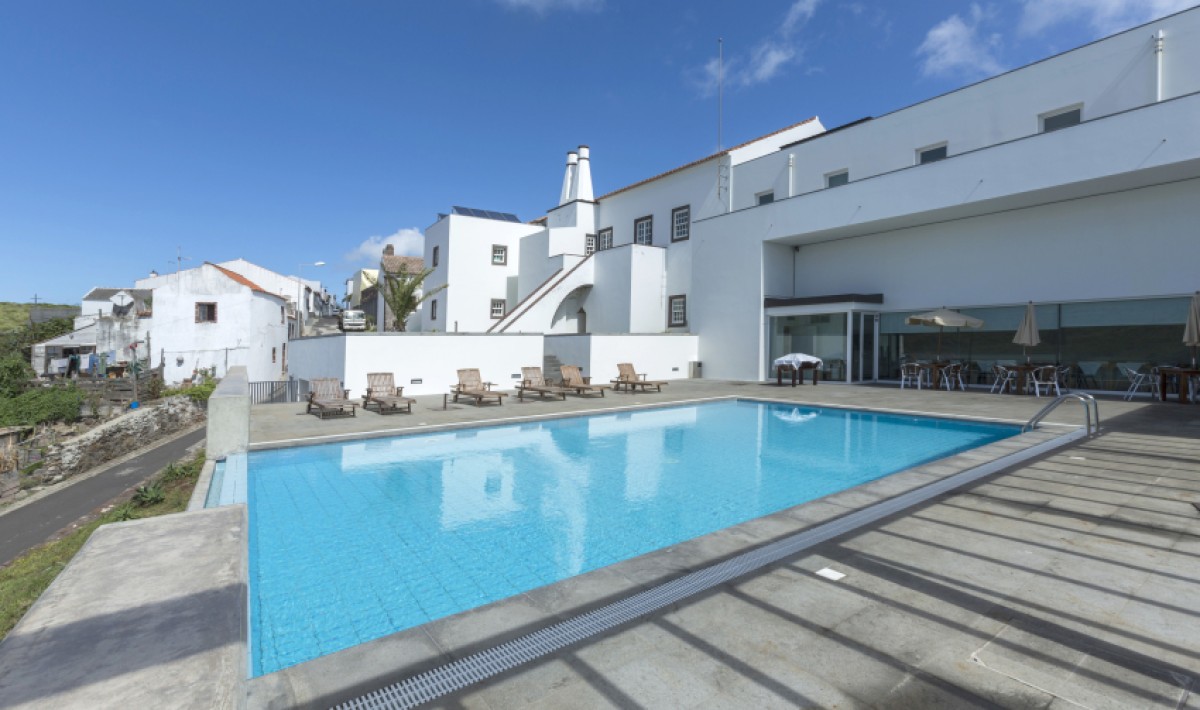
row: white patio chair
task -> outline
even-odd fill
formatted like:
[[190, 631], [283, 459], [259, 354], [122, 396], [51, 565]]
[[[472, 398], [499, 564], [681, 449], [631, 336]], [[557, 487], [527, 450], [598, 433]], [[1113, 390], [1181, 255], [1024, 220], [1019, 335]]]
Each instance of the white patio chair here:
[[1148, 385], [1148, 375], [1145, 373], [1141, 373], [1131, 367], [1125, 366], [1122, 369], [1130, 381], [1130, 385], [1122, 399], [1129, 401], [1136, 395], [1141, 388]]
[[901, 389], [914, 384], [920, 390], [927, 376], [926, 370], [918, 363], [906, 363], [901, 365]]
[[947, 391], [952, 391], [956, 386], [963, 391], [967, 391], [962, 376], [963, 365], [960, 363], [954, 363], [942, 369], [941, 373], [943, 385]]
[[1029, 383], [1033, 385], [1035, 396], [1040, 397], [1044, 388], [1048, 395], [1052, 389], [1056, 396], [1060, 396], [1061, 393], [1058, 382], [1059, 369], [1055, 366], [1050, 365], [1034, 369], [1029, 375]]
[[1011, 370], [1001, 365], [997, 364], [992, 367], [994, 379], [990, 392], [1003, 394], [1008, 390], [1015, 389], [1017, 371]]
[[1156, 366], [1152, 366], [1148, 375], [1147, 374], [1147, 379], [1152, 397], [1159, 398], [1161, 394], [1160, 389], [1161, 380], [1159, 367]]

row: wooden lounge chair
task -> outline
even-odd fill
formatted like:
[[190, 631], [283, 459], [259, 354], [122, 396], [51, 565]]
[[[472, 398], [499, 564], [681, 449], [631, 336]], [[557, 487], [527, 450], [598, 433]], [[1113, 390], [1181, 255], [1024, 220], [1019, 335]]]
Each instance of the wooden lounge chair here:
[[476, 407], [488, 399], [494, 399], [498, 405], [502, 405], [502, 399], [507, 394], [491, 390], [492, 383], [483, 382], [478, 369], [474, 368], [458, 369], [459, 382], [453, 389], [453, 401], [457, 403], [460, 396], [472, 398]]
[[523, 401], [524, 392], [536, 393], [540, 399], [544, 399], [545, 395], [558, 396], [565, 401], [568, 390], [545, 382], [542, 372], [540, 367], [522, 367], [522, 383], [517, 387], [518, 393], [518, 398]]
[[362, 407], [366, 410], [374, 403], [379, 414], [388, 414], [403, 410], [411, 415], [411, 408], [415, 400], [403, 396], [403, 386], [396, 387], [393, 373], [367, 373], [368, 387], [364, 395]]
[[653, 386], [657, 392], [661, 392], [661, 386], [668, 384], [668, 381], [658, 380], [646, 380], [646, 373], [637, 373], [632, 363], [618, 363], [619, 377], [611, 381], [615, 390], [619, 391], [622, 387], [631, 392], [639, 388], [646, 393], [649, 387]]
[[336, 378], [315, 378], [310, 381], [311, 388], [307, 406], [306, 413], [317, 414], [322, 420], [328, 415], [345, 415], [356, 416], [357, 404], [348, 398], [348, 390], [342, 389], [340, 381]]
[[602, 397], [605, 396], [605, 390], [611, 388], [607, 385], [591, 385], [582, 375], [578, 366], [570, 365], [561, 365], [562, 381], [562, 387], [578, 395], [593, 394], [599, 393]]

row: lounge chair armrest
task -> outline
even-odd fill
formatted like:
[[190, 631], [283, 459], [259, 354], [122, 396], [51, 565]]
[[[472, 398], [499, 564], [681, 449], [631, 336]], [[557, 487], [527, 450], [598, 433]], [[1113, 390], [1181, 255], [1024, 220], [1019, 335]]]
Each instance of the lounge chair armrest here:
[[585, 384], [591, 384], [591, 376], [582, 376], [582, 382]]
[[343, 398], [345, 399], [349, 399], [350, 397], [349, 393], [351, 389], [347, 388], [343, 389], [344, 394]]
[[641, 380], [646, 380], [647, 378], [647, 374], [645, 373], [638, 373], [638, 378], [639, 376]]

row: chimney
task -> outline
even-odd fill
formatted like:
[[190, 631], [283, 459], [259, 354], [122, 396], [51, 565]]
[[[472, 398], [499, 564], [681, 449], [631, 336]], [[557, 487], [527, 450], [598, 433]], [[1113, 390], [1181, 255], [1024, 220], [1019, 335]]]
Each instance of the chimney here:
[[584, 200], [589, 202], [594, 201], [594, 197], [590, 167], [590, 148], [584, 144], [578, 147], [578, 165], [572, 199]]
[[394, 256], [394, 247], [391, 243], [384, 246], [383, 255], [385, 256]]
[[559, 205], [563, 205], [571, 199], [575, 185], [575, 181], [577, 168], [577, 154], [573, 151], [567, 153], [567, 163], [562, 188]]

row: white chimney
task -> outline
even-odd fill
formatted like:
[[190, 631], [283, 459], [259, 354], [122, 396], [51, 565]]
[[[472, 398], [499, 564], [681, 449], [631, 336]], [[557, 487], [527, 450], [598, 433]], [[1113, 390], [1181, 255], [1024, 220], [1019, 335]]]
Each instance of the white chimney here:
[[584, 200], [589, 202], [594, 201], [593, 187], [590, 166], [590, 150], [588, 146], [582, 144], [578, 149], [578, 165], [572, 199]]
[[562, 188], [559, 205], [567, 203], [572, 197], [575, 182], [577, 167], [577, 154], [573, 151], [567, 153], [567, 163]]

